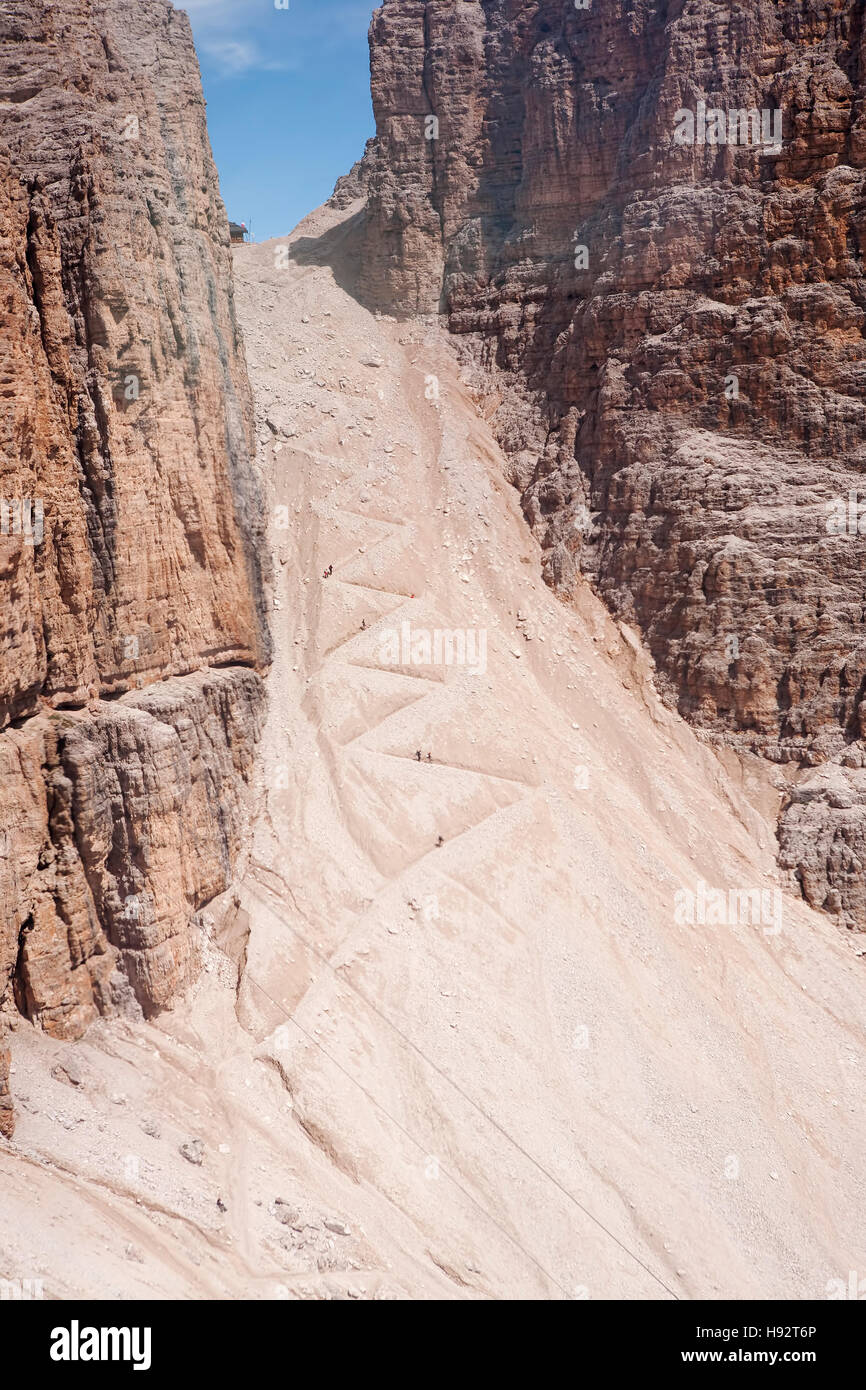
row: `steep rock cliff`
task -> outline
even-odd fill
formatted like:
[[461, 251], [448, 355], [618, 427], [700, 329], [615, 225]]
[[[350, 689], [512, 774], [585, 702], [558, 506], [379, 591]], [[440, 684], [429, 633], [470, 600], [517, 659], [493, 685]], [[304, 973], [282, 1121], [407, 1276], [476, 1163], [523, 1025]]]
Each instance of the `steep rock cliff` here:
[[546, 578], [567, 598], [579, 571], [589, 576], [616, 615], [641, 627], [667, 698], [710, 736], [753, 748], [780, 762], [831, 767], [828, 776], [794, 791], [780, 825], [783, 863], [798, 877], [810, 902], [838, 913], [845, 924], [866, 927], [861, 883], [866, 856], [866, 802], [853, 774], [866, 763], [866, 593], [864, 587], [866, 428], [866, 277], [866, 37], [863, 6], [853, 0], [761, 0], [743, 7], [702, 0], [593, 0], [585, 6], [554, 0], [386, 0], [371, 25], [372, 86], [377, 126], [376, 158], [367, 159], [368, 199], [364, 246], [364, 293], [377, 304], [445, 314], [461, 341], [543, 551]]
[[[0, 12], [0, 659], [0, 1003], [7, 1018], [19, 1011], [58, 1036], [78, 1036], [98, 1012], [136, 1001], [147, 1012], [165, 1005], [188, 979], [195, 962], [191, 914], [228, 884], [242, 826], [242, 781], [248, 776], [262, 714], [261, 670], [269, 655], [261, 559], [262, 507], [252, 463], [252, 403], [233, 305], [228, 229], [207, 134], [198, 68], [187, 17], [162, 0], [7, 0]], [[0, 1126], [10, 1127], [5, 1067], [0, 1064]]]

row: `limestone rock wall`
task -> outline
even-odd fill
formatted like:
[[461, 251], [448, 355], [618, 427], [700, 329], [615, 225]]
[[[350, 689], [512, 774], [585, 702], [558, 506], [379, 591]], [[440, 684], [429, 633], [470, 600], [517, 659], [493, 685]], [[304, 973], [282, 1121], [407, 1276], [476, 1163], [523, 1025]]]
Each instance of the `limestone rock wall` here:
[[[268, 662], [262, 504], [254, 468], [251, 395], [233, 303], [228, 228], [206, 130], [205, 107], [188, 19], [164, 0], [6, 0], [0, 11], [0, 783], [0, 1017], [21, 1013], [61, 1036], [78, 1036], [97, 1012], [137, 1002], [148, 1012], [167, 1004], [195, 969], [190, 915], [229, 883], [242, 823], [242, 786], [250, 771], [264, 700], [259, 673]], [[0, 1048], [0, 1127], [10, 1125], [4, 1055]]]
[[[369, 168], [363, 290], [373, 303], [447, 314], [511, 464], [552, 585], [567, 598], [579, 572], [589, 576], [615, 613], [642, 629], [666, 697], [709, 734], [806, 767], [832, 764], [834, 783], [863, 765], [866, 727], [866, 352], [866, 35], [863, 6], [854, 0], [761, 0], [749, 5], [720, 5], [714, 0], [594, 0], [585, 8], [555, 0], [384, 0], [371, 25], [371, 68], [378, 141]], [[848, 814], [844, 874], [838, 848], [817, 848], [796, 797], [782, 819], [786, 862], [813, 901], [866, 928], [860, 884], [866, 860], [866, 823]], [[823, 792], [808, 797], [809, 815], [826, 827], [837, 819]]]

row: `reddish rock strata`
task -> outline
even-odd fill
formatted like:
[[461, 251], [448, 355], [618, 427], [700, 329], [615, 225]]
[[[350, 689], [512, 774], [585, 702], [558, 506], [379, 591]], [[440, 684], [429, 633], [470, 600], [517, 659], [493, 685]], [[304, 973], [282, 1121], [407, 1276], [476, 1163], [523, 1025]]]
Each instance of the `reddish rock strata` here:
[[364, 294], [379, 305], [446, 314], [505, 448], [551, 583], [567, 598], [579, 572], [588, 575], [616, 614], [641, 627], [666, 697], [710, 735], [756, 748], [772, 759], [835, 769], [796, 793], [780, 822], [783, 858], [811, 901], [863, 929], [866, 804], [854, 774], [864, 762], [866, 723], [866, 483], [866, 278], [866, 37], [863, 7], [848, 0], [781, 0], [726, 6], [711, 0], [593, 0], [587, 9], [559, 0], [385, 0], [370, 26], [377, 146], [365, 159]]
[[[228, 227], [206, 131], [204, 102], [188, 20], [162, 0], [7, 0], [0, 13], [0, 669], [0, 1019], [18, 1011], [59, 1037], [78, 1037], [97, 1013], [136, 1000], [148, 1012], [168, 1003], [195, 968], [191, 914], [228, 884], [242, 823], [242, 790], [263, 713], [260, 671], [268, 656], [260, 541], [261, 504], [252, 465], [252, 401], [233, 307]], [[0, 1049], [0, 1131], [11, 1132], [7, 1053]]]

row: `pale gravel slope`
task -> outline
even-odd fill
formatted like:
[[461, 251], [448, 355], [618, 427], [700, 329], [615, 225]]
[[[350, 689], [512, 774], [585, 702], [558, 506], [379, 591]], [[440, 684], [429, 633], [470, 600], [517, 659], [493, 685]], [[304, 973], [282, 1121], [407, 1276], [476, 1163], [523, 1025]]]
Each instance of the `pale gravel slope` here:
[[[300, 1023], [273, 1053], [297, 1107], [339, 1161], [410, 1214], [433, 1258], [469, 1289], [492, 1296], [627, 1296], [821, 1296], [827, 1279], [863, 1264], [863, 964], [830, 925], [787, 896], [779, 939], [751, 927], [691, 928], [674, 924], [674, 891], [702, 879], [724, 888], [776, 885], [771, 826], [778, 799], [758, 763], [728, 779], [713, 754], [655, 700], [640, 658], [588, 592], [576, 616], [551, 597], [494, 446], [435, 327], [373, 320], [312, 258], [327, 256], [343, 281], [351, 274], [350, 235], [325, 211], [301, 224], [300, 260], [278, 269], [275, 243], [235, 252], [239, 305], [261, 409], [290, 434], [272, 460], [273, 505], [287, 507], [292, 529], [276, 531], [278, 653], [265, 758], [272, 784], [243, 895], [253, 925], [240, 1016], [263, 1042], [280, 1019], [256, 981]], [[406, 620], [423, 629], [486, 628], [490, 663], [484, 677], [442, 668], [399, 675], [381, 664], [381, 632]], [[440, 379], [439, 407], [427, 398], [430, 375]], [[575, 788], [575, 768], [589, 768], [589, 788]], [[433, 751], [432, 767], [412, 760], [415, 748]], [[733, 1154], [741, 1176], [724, 1176]]]
[[[242, 971], [212, 943], [204, 980], [158, 1027], [102, 1023], [75, 1049], [20, 1027], [15, 1043], [20, 1122], [15, 1146], [0, 1146], [0, 1277], [44, 1277], [48, 1294], [165, 1297], [814, 1297], [866, 1261], [863, 962], [827, 920], [786, 895], [781, 937], [754, 928], [677, 926], [672, 906], [677, 887], [775, 885], [772, 822], [777, 800], [763, 763], [726, 769], [654, 696], [642, 656], [587, 591], [577, 614], [562, 607], [541, 582], [537, 555], [496, 452], [435, 325], [376, 321], [309, 256], [313, 238], [348, 277], [351, 221], [322, 210], [296, 231], [306, 262], [276, 269], [274, 244], [235, 251], [238, 305], [258, 401], [263, 463], [272, 489], [276, 652], [255, 832], [238, 894], [211, 906], [215, 934]], [[486, 674], [437, 669], [398, 675], [380, 662], [381, 629], [405, 620], [424, 628], [485, 628], [489, 646]], [[75, 1058], [84, 1075], [77, 1089], [48, 1074], [57, 1057]], [[178, 1145], [196, 1135], [206, 1143], [202, 1168], [179, 1157]], [[298, 1232], [278, 1221], [277, 1196], [296, 1208]], [[430, 375], [440, 379], [439, 407], [425, 395]]]

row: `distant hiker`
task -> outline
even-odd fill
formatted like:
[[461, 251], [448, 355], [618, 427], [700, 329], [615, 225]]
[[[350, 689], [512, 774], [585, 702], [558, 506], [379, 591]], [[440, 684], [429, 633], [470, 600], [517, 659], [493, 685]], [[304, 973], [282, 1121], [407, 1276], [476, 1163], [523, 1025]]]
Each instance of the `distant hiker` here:
[[437, 847], [442, 847], [444, 844], [444, 839], [440, 834], [437, 841]]
[[415, 753], [416, 760], [420, 762], [422, 758], [422, 755], [421, 750], [416, 750], [416, 755]]
[[427, 762], [432, 762], [432, 753], [428, 751], [427, 758]]
[[366, 628], [366, 620], [362, 618], [361, 629], [362, 631], [367, 629]]

